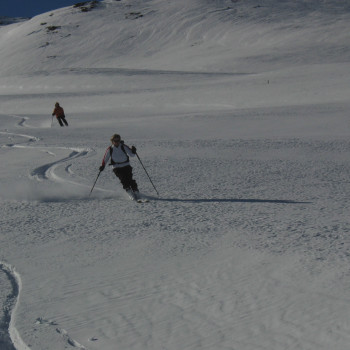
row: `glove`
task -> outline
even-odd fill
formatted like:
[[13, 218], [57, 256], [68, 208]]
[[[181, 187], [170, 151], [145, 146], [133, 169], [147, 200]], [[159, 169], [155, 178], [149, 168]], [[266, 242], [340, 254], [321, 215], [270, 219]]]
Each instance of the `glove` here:
[[131, 148], [132, 153], [135, 154], [136, 154], [136, 148], [137, 147], [133, 146]]
[[100, 172], [101, 172], [105, 169], [105, 165], [101, 165], [99, 168]]

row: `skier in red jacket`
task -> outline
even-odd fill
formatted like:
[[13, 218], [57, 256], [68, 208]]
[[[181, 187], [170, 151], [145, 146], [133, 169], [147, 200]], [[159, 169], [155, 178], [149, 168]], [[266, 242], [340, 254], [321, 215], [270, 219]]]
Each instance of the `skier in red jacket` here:
[[64, 125], [68, 126], [68, 122], [67, 122], [63, 108], [60, 106], [58, 102], [56, 102], [55, 106], [55, 110], [54, 108], [52, 115], [53, 116], [55, 115], [61, 127], [65, 126]]

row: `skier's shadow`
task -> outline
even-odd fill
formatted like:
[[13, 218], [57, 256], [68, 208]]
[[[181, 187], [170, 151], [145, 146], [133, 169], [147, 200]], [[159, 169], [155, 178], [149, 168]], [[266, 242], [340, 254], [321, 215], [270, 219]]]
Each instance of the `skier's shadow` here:
[[171, 202], [194, 203], [259, 203], [282, 204], [309, 204], [312, 202], [300, 201], [290, 200], [268, 199], [257, 199], [251, 198], [253, 199], [237, 198], [204, 198], [192, 199], [170, 198], [153, 197], [149, 199], [160, 201]]

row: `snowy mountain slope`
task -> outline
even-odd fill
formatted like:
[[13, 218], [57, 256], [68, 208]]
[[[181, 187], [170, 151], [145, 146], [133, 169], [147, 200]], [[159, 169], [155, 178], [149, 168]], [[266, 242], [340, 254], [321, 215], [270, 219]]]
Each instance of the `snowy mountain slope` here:
[[[261, 3], [254, 1], [203, 1], [199, 0], [167, 2], [161, 1], [111, 1], [100, 2], [92, 11], [82, 12], [79, 8], [69, 7], [37, 16], [22, 24], [1, 28], [0, 35], [0, 74], [27, 73], [39, 71], [50, 71], [60, 68], [94, 67], [113, 68], [146, 68], [150, 69], [243, 72], [257, 72], [256, 62], [265, 63], [264, 68], [270, 69], [282, 64], [290, 66], [293, 62], [298, 64], [307, 63], [338, 62], [350, 57], [349, 49], [341, 44], [349, 38], [349, 33], [345, 30], [349, 17], [349, 4], [343, 1], [306, 1], [284, 2], [266, 1]], [[25, 61], [20, 52], [26, 56]], [[316, 49], [318, 54], [314, 55]]]
[[[196, 1], [104, 1], [87, 13], [71, 6], [44, 14], [22, 23], [0, 27], [0, 206], [0, 320], [0, 350], [126, 349], [130, 350], [227, 349], [253, 350], [264, 349], [347, 349], [349, 341], [349, 204], [350, 147], [349, 138], [349, 4], [344, 1]], [[130, 202], [109, 167], [99, 177], [93, 192], [89, 194], [111, 134], [119, 132], [128, 144], [133, 143], [159, 191], [158, 198], [139, 161], [131, 159], [140, 189], [152, 201], [142, 206]], [[65, 109], [70, 127], [60, 129], [50, 113], [57, 99]]]
[[[103, 104], [105, 108], [114, 108], [123, 104], [126, 108], [139, 103], [142, 110], [146, 107], [141, 95], [135, 89], [136, 84], [140, 91], [148, 90], [160, 109], [177, 108], [178, 104], [190, 106], [196, 101], [195, 110], [211, 109], [225, 105], [229, 108], [261, 106], [265, 104], [279, 106], [287, 100], [302, 104], [335, 99], [347, 100], [345, 87], [349, 83], [342, 70], [349, 60], [349, 32], [343, 29], [348, 27], [349, 7], [345, 1], [304, 1], [275, 3], [268, 1], [262, 2], [202, 1], [190, 1], [165, 3], [161, 1], [104, 1], [89, 12], [82, 12], [79, 8], [69, 7], [37, 16], [29, 21], [0, 28], [0, 92], [8, 97], [1, 104], [3, 113], [26, 113], [28, 106], [36, 106], [35, 94], [44, 92], [48, 100], [80, 94], [82, 103], [87, 97], [101, 103], [100, 89], [109, 94], [118, 94], [116, 98]], [[196, 76], [187, 73], [206, 72], [207, 82], [220, 79], [222, 91], [212, 99], [208, 99], [200, 83], [194, 83]], [[291, 76], [287, 70], [288, 79], [295, 79], [290, 84], [282, 86], [272, 84], [269, 90], [265, 89], [265, 84], [277, 80], [285, 80], [284, 68], [295, 70]], [[169, 83], [173, 84], [172, 101], [165, 104], [163, 94]], [[260, 80], [261, 84], [253, 86], [256, 91], [252, 94], [249, 73]], [[308, 69], [316, 64], [325, 74], [320, 83], [318, 72]], [[300, 87], [300, 76], [309, 75], [307, 86]], [[148, 88], [149, 75], [156, 86], [156, 90]], [[128, 102], [119, 100], [121, 94], [131, 97]], [[12, 79], [21, 73], [21, 84]], [[230, 74], [239, 74], [234, 85]], [[324, 89], [317, 96], [314, 92], [314, 87]], [[191, 92], [191, 102], [187, 104], [188, 88]], [[21, 107], [17, 100], [25, 102], [25, 107]], [[182, 76], [171, 73], [185, 72]], [[135, 90], [137, 95], [128, 95]], [[297, 86], [292, 91], [289, 86]], [[39, 111], [45, 113], [46, 107]], [[184, 84], [184, 79], [191, 84]], [[33, 74], [36, 78], [33, 85]]]

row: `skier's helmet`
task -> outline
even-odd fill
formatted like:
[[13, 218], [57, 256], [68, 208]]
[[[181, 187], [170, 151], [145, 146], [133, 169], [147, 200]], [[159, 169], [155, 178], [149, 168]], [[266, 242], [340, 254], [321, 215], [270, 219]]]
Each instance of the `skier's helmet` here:
[[120, 141], [121, 139], [120, 135], [119, 134], [115, 134], [111, 137], [110, 141], [111, 139], [111, 142], [116, 141]]
[[59, 103], [57, 101], [55, 104], [55, 107], [58, 107], [59, 105]]

